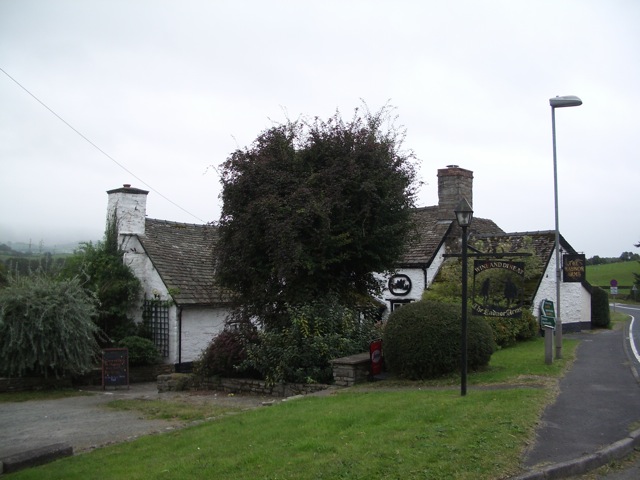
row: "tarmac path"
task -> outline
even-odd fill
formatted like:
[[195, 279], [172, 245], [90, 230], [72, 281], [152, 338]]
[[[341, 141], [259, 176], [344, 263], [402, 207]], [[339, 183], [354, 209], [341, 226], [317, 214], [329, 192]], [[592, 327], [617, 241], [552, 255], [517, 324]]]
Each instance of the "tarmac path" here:
[[640, 390], [624, 348], [625, 329], [618, 329], [579, 333], [565, 336], [580, 339], [575, 362], [560, 382], [560, 392], [555, 402], [544, 411], [541, 424], [537, 431], [537, 442], [525, 457], [525, 466], [568, 461], [592, 453], [625, 437], [640, 421]]

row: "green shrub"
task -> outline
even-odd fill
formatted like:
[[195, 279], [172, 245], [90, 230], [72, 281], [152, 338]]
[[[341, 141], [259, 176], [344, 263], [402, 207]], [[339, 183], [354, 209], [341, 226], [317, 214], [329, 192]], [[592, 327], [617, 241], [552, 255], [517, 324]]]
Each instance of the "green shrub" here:
[[535, 338], [539, 335], [540, 331], [540, 326], [537, 317], [527, 308], [523, 308], [522, 317], [518, 323], [519, 327], [518, 332], [516, 337], [517, 341], [526, 341]]
[[160, 355], [158, 350], [154, 343], [151, 340], [137, 336], [130, 336], [122, 339], [117, 343], [119, 347], [128, 349], [129, 362], [130, 366], [140, 366], [153, 365], [158, 363], [160, 359]]
[[123, 253], [118, 246], [117, 219], [113, 217], [108, 220], [104, 241], [95, 244], [91, 242], [85, 243], [70, 257], [66, 259], [61, 275], [64, 278], [81, 278], [85, 291], [99, 300], [97, 308], [98, 314], [95, 321], [105, 335], [99, 341], [102, 347], [110, 347], [121, 339], [136, 334], [136, 327], [134, 322], [129, 316], [130, 309], [137, 301], [141, 287], [140, 283], [129, 266], [123, 262]]
[[208, 346], [202, 353], [196, 364], [196, 373], [205, 377], [213, 376], [232, 377], [258, 377], [259, 375], [255, 370], [250, 368], [242, 369], [241, 366], [247, 358], [246, 348], [248, 344], [255, 344], [259, 338], [256, 329], [249, 324], [241, 328], [236, 328], [228, 327], [214, 337]]
[[[459, 304], [434, 300], [424, 300], [411, 303], [391, 313], [384, 331], [384, 352], [386, 365], [394, 372], [411, 379], [420, 379], [437, 377], [460, 370], [461, 309]], [[495, 348], [491, 327], [482, 318], [468, 315], [467, 348], [468, 368], [472, 370], [487, 365]]]
[[538, 323], [534, 315], [527, 309], [523, 309], [522, 318], [484, 317], [491, 328], [493, 332], [495, 342], [498, 347], [506, 347], [514, 345], [519, 341], [525, 341], [533, 338], [538, 334], [539, 328]]
[[608, 293], [603, 289], [599, 287], [593, 287], [591, 298], [591, 322], [592, 328], [608, 328], [611, 322], [610, 313], [609, 300]]
[[28, 375], [50, 375], [81, 374], [91, 369], [96, 362], [99, 349], [96, 339], [98, 329], [93, 320], [96, 315], [96, 301], [84, 291], [77, 278], [66, 280], [55, 280], [40, 273], [26, 277], [10, 278], [8, 285], [0, 290], [0, 376], [20, 377]]
[[258, 342], [247, 347], [247, 360], [243, 363], [243, 367], [256, 369], [268, 383], [274, 384], [280, 382], [309, 383], [329, 383], [333, 381], [333, 373], [330, 360], [336, 358], [366, 351], [370, 341], [374, 339], [375, 334], [374, 325], [377, 319], [374, 315], [362, 315], [359, 311], [343, 305], [331, 295], [312, 303], [295, 307], [289, 306], [286, 313], [288, 326], [276, 329], [274, 328], [260, 332]]

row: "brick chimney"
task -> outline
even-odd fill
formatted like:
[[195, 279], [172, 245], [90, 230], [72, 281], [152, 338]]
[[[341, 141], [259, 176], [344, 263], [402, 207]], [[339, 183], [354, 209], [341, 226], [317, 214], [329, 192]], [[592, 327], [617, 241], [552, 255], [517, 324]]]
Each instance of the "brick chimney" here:
[[123, 187], [107, 191], [108, 197], [107, 222], [111, 221], [115, 217], [117, 221], [117, 230], [119, 236], [128, 234], [141, 235], [145, 234], [146, 203], [148, 191], [132, 188], [130, 184], [124, 184]]
[[473, 172], [462, 168], [456, 165], [448, 165], [447, 168], [438, 170], [438, 194], [440, 215], [444, 218], [451, 218], [455, 219], [455, 215], [454, 211], [462, 198], [466, 198], [472, 208], [473, 206]]

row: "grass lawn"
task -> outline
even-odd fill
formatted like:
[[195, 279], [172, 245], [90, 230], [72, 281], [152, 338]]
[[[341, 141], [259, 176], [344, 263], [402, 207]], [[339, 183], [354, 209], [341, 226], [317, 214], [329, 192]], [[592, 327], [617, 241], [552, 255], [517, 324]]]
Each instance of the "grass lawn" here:
[[[595, 286], [606, 287], [610, 286], [610, 282], [613, 278], [618, 281], [619, 289], [618, 297], [626, 296], [630, 294], [630, 287], [634, 284], [635, 280], [634, 272], [640, 274], [640, 264], [636, 261], [628, 261], [626, 262], [618, 262], [609, 264], [595, 265], [589, 265], [586, 269], [586, 278], [588, 282]], [[637, 297], [640, 299], [640, 292]]]
[[184, 429], [105, 448], [11, 475], [11, 479], [164, 479], [194, 479], [198, 478], [229, 479], [495, 479], [518, 473], [522, 450], [531, 442], [536, 423], [545, 405], [553, 399], [558, 378], [574, 357], [576, 341], [564, 341], [564, 359], [545, 366], [543, 340], [538, 339], [494, 353], [489, 369], [469, 375], [470, 388], [466, 397], [460, 397], [456, 376], [434, 382], [377, 382], [345, 390], [327, 397], [308, 397], [217, 419]]
[[119, 410], [129, 411], [133, 410], [142, 414], [145, 418], [151, 419], [190, 421], [203, 420], [221, 416], [227, 414], [240, 412], [241, 408], [225, 407], [217, 406], [216, 408], [206, 404], [194, 404], [177, 398], [173, 401], [137, 399], [119, 399], [108, 403], [107, 407]]

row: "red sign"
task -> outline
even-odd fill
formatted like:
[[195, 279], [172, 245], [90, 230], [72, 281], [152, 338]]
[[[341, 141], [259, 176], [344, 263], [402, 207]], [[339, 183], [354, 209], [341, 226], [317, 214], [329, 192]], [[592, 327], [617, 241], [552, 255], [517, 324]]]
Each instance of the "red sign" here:
[[371, 371], [372, 376], [378, 375], [382, 373], [382, 340], [376, 340], [370, 343], [370, 349]]

